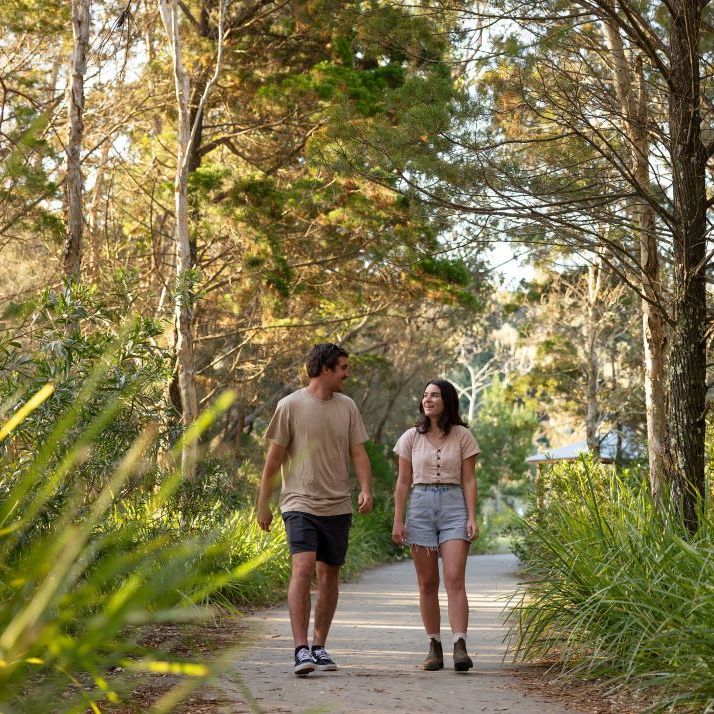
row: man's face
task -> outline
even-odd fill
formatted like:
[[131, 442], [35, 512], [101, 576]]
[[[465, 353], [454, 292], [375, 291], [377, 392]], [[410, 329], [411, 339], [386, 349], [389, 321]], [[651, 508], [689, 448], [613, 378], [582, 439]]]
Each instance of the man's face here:
[[350, 375], [348, 361], [346, 357], [340, 356], [338, 362], [334, 369], [324, 368], [323, 373], [323, 377], [333, 392], [342, 392], [346, 381]]

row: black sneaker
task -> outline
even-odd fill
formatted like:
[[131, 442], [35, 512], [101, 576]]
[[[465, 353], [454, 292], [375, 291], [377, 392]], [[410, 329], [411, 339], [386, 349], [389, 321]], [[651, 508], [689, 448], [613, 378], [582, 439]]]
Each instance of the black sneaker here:
[[307, 675], [315, 670], [316, 666], [315, 662], [308, 648], [306, 647], [302, 647], [295, 653], [294, 664], [294, 674], [301, 676]]
[[312, 657], [315, 663], [316, 669], [322, 671], [333, 671], [337, 670], [337, 665], [331, 658], [324, 647], [320, 646], [317, 646], [312, 648]]

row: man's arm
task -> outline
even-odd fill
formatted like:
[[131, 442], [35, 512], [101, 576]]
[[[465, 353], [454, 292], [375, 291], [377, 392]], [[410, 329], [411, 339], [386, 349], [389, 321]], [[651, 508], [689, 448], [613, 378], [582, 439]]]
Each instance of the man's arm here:
[[372, 510], [373, 506], [371, 465], [364, 444], [360, 443], [350, 447], [350, 453], [354, 466], [356, 478], [360, 486], [360, 493], [358, 499], [358, 509], [361, 514], [367, 513]]
[[275, 487], [278, 474], [287, 454], [287, 447], [283, 446], [271, 441], [266, 458], [261, 480], [257, 508], [257, 520], [261, 529], [265, 531], [269, 531], [273, 516], [270, 507], [270, 500]]

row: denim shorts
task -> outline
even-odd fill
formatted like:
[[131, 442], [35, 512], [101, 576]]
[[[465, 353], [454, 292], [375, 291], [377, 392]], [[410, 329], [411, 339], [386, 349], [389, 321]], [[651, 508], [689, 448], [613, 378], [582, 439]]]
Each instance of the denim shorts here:
[[407, 537], [408, 544], [436, 548], [445, 541], [457, 539], [469, 541], [466, 528], [468, 519], [468, 515], [462, 486], [442, 484], [434, 485], [418, 484], [413, 487], [409, 500], [406, 523]]

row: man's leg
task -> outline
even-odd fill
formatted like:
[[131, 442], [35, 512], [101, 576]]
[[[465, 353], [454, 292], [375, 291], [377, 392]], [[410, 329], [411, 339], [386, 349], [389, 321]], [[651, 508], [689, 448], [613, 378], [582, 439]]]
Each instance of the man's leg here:
[[340, 566], [326, 564], [320, 560], [316, 562], [318, 588], [314, 622], [313, 644], [325, 646], [330, 627], [336, 610], [339, 592], [339, 574]]
[[292, 555], [292, 573], [288, 593], [288, 605], [295, 647], [308, 644], [308, 630], [311, 606], [310, 597], [310, 586], [312, 574], [315, 567], [316, 557], [316, 552], [299, 552]]

